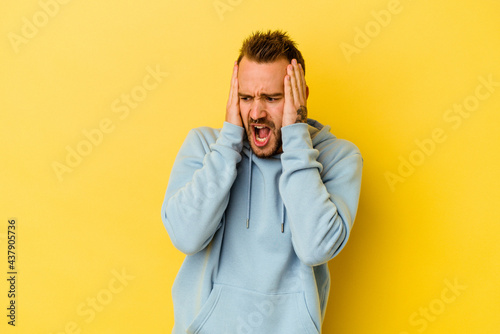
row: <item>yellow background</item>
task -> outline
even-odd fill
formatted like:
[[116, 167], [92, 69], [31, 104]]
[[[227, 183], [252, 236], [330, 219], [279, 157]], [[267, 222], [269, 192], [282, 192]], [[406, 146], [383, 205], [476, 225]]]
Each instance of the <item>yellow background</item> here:
[[[1, 1], [0, 58], [0, 269], [1, 333], [169, 333], [174, 323], [170, 289], [184, 256], [172, 246], [160, 218], [160, 209], [174, 158], [189, 129], [203, 125], [222, 126], [233, 62], [243, 39], [255, 29], [285, 29], [297, 41], [306, 61], [310, 117], [332, 126], [332, 133], [356, 143], [365, 158], [362, 191], [356, 225], [346, 249], [330, 263], [332, 286], [323, 333], [387, 333], [391, 334], [436, 333], [500, 333], [499, 238], [500, 87], [496, 86], [460, 123], [445, 120], [454, 104], [473, 103], [477, 88], [483, 97], [488, 91], [478, 78], [500, 82], [500, 0], [433, 1], [414, 0], [330, 1], [195, 0], [189, 1], [68, 1], [60, 5], [48, 0], [50, 17], [38, 1]], [[17, 327], [7, 326], [7, 220], [17, 218]], [[102, 121], [108, 122], [102, 141], [60, 180], [53, 168], [54, 162], [66, 164], [68, 149], [85, 149], [85, 133], [99, 127]], [[127, 115], [114, 112], [113, 103], [130, 93], [148, 93]], [[422, 155], [415, 141], [429, 141], [435, 128], [446, 138]], [[149, 69], [165, 72], [153, 90], [140, 91]], [[401, 159], [418, 162], [403, 178], [398, 173]], [[91, 300], [104, 301], [90, 317]], [[392, 187], [387, 179], [388, 172], [401, 177]], [[384, 22], [379, 13], [390, 8], [394, 11]], [[353, 46], [357, 51], [347, 55], [342, 47]], [[40, 27], [30, 31], [25, 25], [36, 22]], [[456, 293], [449, 289], [448, 284], [461, 285]], [[115, 279], [124, 272], [125, 284]], [[359, 34], [368, 29], [368, 40]]]

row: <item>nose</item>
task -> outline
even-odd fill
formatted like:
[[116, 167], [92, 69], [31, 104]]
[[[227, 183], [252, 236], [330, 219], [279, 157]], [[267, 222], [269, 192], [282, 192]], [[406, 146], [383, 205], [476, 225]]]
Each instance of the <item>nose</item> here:
[[266, 114], [265, 105], [263, 101], [259, 98], [257, 98], [253, 100], [253, 101], [250, 112], [250, 117], [255, 120], [262, 119], [260, 118], [265, 118]]

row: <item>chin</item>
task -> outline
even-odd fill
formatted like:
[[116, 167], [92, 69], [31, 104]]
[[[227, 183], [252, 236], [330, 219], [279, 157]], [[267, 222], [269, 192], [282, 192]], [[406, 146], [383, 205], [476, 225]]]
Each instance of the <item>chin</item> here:
[[281, 149], [281, 145], [280, 141], [274, 140], [273, 142], [269, 142], [265, 147], [260, 147], [256, 146], [253, 142], [250, 141], [250, 145], [253, 152], [257, 157], [262, 158], [270, 158], [274, 155], [282, 152]]
[[281, 131], [275, 129], [274, 124], [270, 124], [265, 126], [267, 126], [271, 129], [268, 140], [263, 146], [256, 143], [257, 141], [254, 136], [257, 136], [254, 126], [248, 125], [246, 128], [247, 139], [253, 152], [257, 157], [262, 158], [270, 158], [274, 155], [282, 152], [281, 147]]

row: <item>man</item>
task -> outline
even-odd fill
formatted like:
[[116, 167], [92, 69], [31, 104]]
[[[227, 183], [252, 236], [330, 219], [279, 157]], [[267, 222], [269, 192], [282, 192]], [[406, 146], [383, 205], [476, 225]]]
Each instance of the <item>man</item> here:
[[304, 75], [304, 61], [294, 42], [283, 31], [256, 32], [244, 41], [238, 60], [234, 65], [225, 121], [221, 129], [201, 128], [191, 130], [181, 148], [174, 164], [162, 208], [162, 218], [173, 244], [187, 255], [172, 289], [175, 319], [173, 333], [319, 333], [323, 322], [330, 284], [327, 262], [339, 253], [346, 243], [356, 214], [361, 182], [362, 158], [358, 149], [348, 141], [338, 139], [329, 132], [330, 128], [308, 118], [306, 103], [309, 92]]

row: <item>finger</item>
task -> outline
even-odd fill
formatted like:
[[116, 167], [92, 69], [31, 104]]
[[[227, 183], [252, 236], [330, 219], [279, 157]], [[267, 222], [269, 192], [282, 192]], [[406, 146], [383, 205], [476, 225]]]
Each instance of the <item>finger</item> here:
[[299, 68], [301, 75], [302, 88], [304, 95], [303, 94], [304, 101], [304, 105], [306, 104], [307, 98], [306, 94], [307, 90], [307, 87], [305, 79], [305, 74], [303, 68], [301, 64], [299, 64]]
[[300, 106], [300, 98], [299, 93], [297, 87], [297, 82], [293, 67], [293, 65], [289, 65], [288, 67], [289, 69], [288, 74], [290, 75], [291, 89], [291, 93], [293, 98], [293, 102], [295, 106]]
[[[231, 81], [230, 90], [228, 102], [228, 106], [231, 106], [235, 101], [237, 101], [238, 88], [237, 85], [237, 63], [235, 62], [233, 69], [233, 71]], [[235, 99], [235, 93], [236, 95], [236, 100]]]
[[303, 81], [302, 74], [296, 59], [292, 59], [292, 65], [294, 69], [294, 73], [296, 81], [298, 96], [299, 101], [300, 105], [302, 105], [304, 101], [304, 93], [305, 91], [303, 87]]
[[291, 85], [291, 79], [289, 75], [288, 74], [286, 75], [285, 76], [284, 84], [285, 88], [285, 105], [288, 101], [292, 102], [293, 100]]
[[239, 65], [235, 64], [233, 74], [232, 96], [232, 102], [235, 104], [237, 104], [238, 100], [238, 66]]

